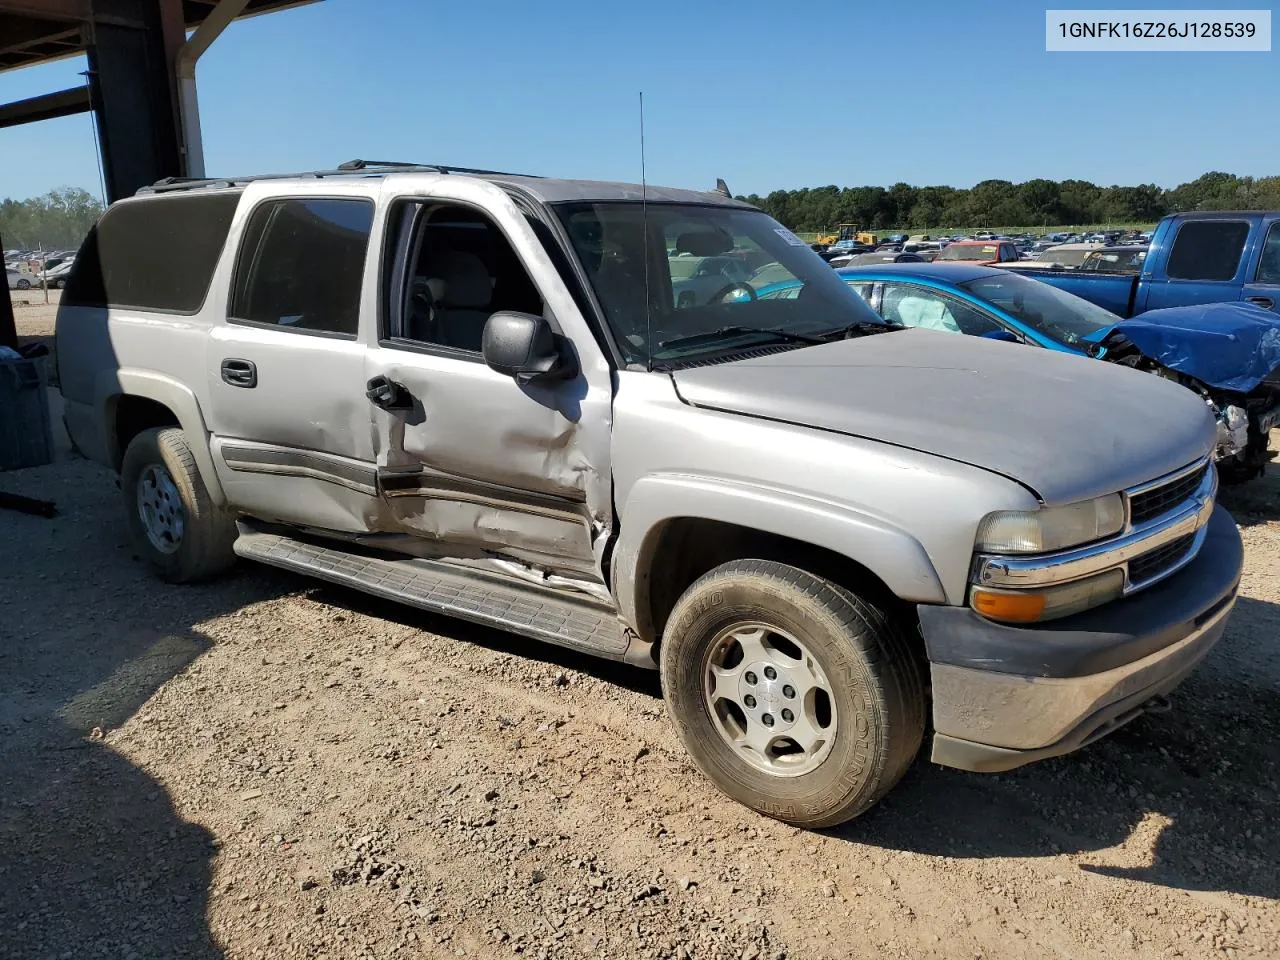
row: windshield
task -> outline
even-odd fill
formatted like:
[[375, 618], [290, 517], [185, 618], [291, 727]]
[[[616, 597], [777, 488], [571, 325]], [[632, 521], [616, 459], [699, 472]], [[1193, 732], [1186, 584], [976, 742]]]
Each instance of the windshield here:
[[1061, 264], [1068, 267], [1079, 267], [1095, 248], [1069, 249], [1049, 248], [1038, 258], [1040, 262]]
[[953, 244], [943, 249], [936, 259], [943, 260], [980, 261], [984, 262], [998, 260], [998, 244], [988, 244], [959, 245]]
[[651, 203], [647, 205], [648, 242], [646, 266], [645, 209], [639, 201], [556, 204], [555, 208], [601, 304], [620, 350], [629, 364], [666, 365], [709, 354], [758, 346], [764, 343], [803, 343], [840, 334], [861, 323], [885, 324], [803, 240], [762, 212], [714, 205]]
[[1120, 317], [1090, 302], [1042, 282], [1015, 274], [1002, 273], [958, 284], [977, 297], [993, 304], [1033, 329], [1060, 343], [1074, 345], [1098, 331], [1109, 327], [1120, 321]]
[[1082, 269], [1097, 272], [1129, 274], [1139, 273], [1146, 256], [1146, 248], [1133, 248], [1135, 249], [1114, 251], [1108, 250], [1091, 252], [1082, 265]]

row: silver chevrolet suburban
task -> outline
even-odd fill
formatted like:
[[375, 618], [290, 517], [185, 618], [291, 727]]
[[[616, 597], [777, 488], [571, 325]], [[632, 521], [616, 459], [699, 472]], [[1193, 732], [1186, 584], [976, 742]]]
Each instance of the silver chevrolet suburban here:
[[[834, 824], [865, 812], [904, 775], [929, 729], [935, 763], [992, 772], [1076, 750], [1161, 702], [1220, 638], [1236, 595], [1243, 557], [1236, 525], [1215, 502], [1214, 425], [1205, 405], [1179, 385], [1132, 370], [1017, 345], [886, 325], [794, 234], [756, 209], [721, 194], [358, 160], [331, 172], [159, 183], [111, 207], [83, 245], [57, 315], [57, 356], [68, 431], [79, 451], [117, 469], [136, 548], [163, 579], [182, 583], [222, 573], [239, 556], [536, 639], [659, 670], [670, 717], [696, 765], [729, 795], [765, 814], [808, 828]], [[708, 257], [735, 262], [720, 288], [681, 298], [681, 284]], [[781, 278], [802, 281], [800, 296], [777, 300], [757, 291]]]

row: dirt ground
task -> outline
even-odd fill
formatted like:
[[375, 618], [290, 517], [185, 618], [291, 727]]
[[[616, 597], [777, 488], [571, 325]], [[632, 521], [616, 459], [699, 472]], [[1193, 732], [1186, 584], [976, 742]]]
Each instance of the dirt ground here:
[[61, 290], [49, 290], [49, 302], [45, 304], [45, 291], [35, 289], [23, 291], [9, 291], [19, 336], [52, 336], [54, 332], [54, 323], [57, 307], [60, 300]]
[[58, 502], [57, 519], [0, 513], [0, 958], [539, 957], [853, 958], [1115, 958], [1280, 956], [1280, 468], [1231, 499], [1248, 548], [1243, 594], [1224, 640], [1175, 696], [1172, 712], [1147, 716], [1077, 755], [993, 777], [947, 771], [921, 758], [905, 780], [874, 812], [837, 830], [808, 834], [752, 814], [720, 795], [692, 768], [666, 722], [655, 675], [424, 614], [260, 567], [245, 566], [213, 585], [170, 588], [150, 578], [130, 552], [113, 475], [80, 460], [0, 476], [0, 488]]

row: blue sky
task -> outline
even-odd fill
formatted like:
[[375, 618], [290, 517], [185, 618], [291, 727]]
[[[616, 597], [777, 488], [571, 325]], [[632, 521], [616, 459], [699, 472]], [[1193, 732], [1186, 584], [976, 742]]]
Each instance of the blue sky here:
[[[201, 61], [198, 76], [207, 168], [213, 174], [312, 169], [355, 157], [431, 161], [573, 177], [639, 180], [637, 91], [646, 92], [648, 177], [651, 183], [707, 188], [722, 176], [737, 194], [806, 186], [908, 183], [968, 186], [982, 179], [1081, 178], [1104, 184], [1152, 182], [1169, 187], [1212, 169], [1255, 175], [1280, 174], [1280, 127], [1275, 123], [1280, 53], [1047, 53], [1044, 49], [1044, 5], [1021, 0], [876, 2], [661, 0], [628, 3], [572, 0], [498, 0], [444, 4], [426, 0], [325, 0], [314, 5], [234, 23]], [[26, 197], [66, 184], [99, 191], [91, 120], [85, 115], [0, 131], [0, 196]], [[79, 59], [0, 74], [0, 103], [75, 85], [85, 62]], [[1127, 1], [1126, 8], [1180, 6]]]

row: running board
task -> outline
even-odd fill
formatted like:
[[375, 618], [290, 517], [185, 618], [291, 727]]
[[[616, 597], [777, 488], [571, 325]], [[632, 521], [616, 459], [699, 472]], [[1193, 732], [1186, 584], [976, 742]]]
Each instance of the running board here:
[[261, 531], [242, 521], [234, 548], [236, 555], [432, 612], [444, 614], [594, 655], [653, 668], [650, 646], [627, 632], [613, 610], [590, 598], [576, 599], [559, 592], [554, 595], [533, 585], [475, 572], [464, 572], [446, 562], [423, 559], [385, 560]]

